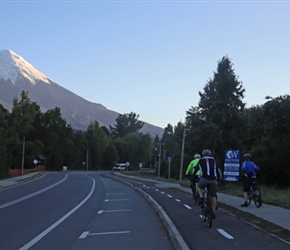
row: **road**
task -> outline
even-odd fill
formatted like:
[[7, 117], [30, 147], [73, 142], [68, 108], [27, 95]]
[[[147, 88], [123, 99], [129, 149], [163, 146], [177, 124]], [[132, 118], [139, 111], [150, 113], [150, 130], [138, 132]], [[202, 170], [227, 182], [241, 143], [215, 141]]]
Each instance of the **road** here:
[[2, 250], [27, 249], [55, 250], [94, 249], [103, 250], [110, 249], [143, 250], [151, 249], [166, 250], [174, 249], [164, 227], [156, 213], [147, 201], [129, 186], [121, 182], [105, 177], [100, 173], [80, 173], [58, 172], [47, 174], [36, 180], [5, 189], [0, 191], [0, 241]]
[[212, 228], [208, 228], [206, 223], [202, 221], [200, 208], [195, 204], [190, 196], [175, 189], [169, 188], [166, 186], [159, 186], [149, 181], [140, 180], [136, 180], [119, 176], [110, 175], [110, 176], [126, 183], [132, 186], [136, 189], [146, 193], [156, 201], [163, 208], [174, 224], [186, 243], [189, 249], [200, 250], [212, 249], [219, 250], [225, 250], [230, 249], [241, 250], [248, 249], [246, 250], [285, 249], [290, 249], [289, 244], [286, 243], [261, 230], [233, 215], [219, 209], [217, 211], [217, 219], [213, 221], [213, 225]]

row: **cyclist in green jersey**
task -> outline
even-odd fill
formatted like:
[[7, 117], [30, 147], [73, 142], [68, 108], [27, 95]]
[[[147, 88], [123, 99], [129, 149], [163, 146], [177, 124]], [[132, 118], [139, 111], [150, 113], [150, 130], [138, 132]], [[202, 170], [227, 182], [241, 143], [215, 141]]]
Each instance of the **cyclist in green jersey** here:
[[[185, 174], [188, 176], [189, 175], [191, 183], [191, 188], [195, 188], [196, 178], [197, 180], [200, 173], [200, 170], [197, 171], [195, 175], [193, 175], [193, 173], [195, 169], [195, 168], [198, 164], [199, 161], [201, 157], [200, 154], [195, 154], [194, 157], [194, 159], [190, 162], [188, 166]], [[193, 185], [195, 186], [192, 186]]]

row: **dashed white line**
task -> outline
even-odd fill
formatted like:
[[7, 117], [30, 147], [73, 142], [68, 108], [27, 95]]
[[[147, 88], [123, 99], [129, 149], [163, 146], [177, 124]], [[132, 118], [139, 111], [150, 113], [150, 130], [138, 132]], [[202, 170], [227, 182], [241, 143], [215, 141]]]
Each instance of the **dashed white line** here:
[[192, 207], [188, 206], [190, 205], [184, 204], [184, 206], [188, 209], [192, 209]]
[[176, 200], [175, 201], [180, 202], [182, 201], [178, 199], [174, 199]]
[[80, 236], [79, 239], [84, 239], [88, 236], [93, 236], [104, 235], [119, 234], [123, 234], [127, 233], [126, 234], [130, 233], [130, 231], [125, 231], [109, 232], [95, 233], [91, 233], [88, 231], [83, 232]]
[[229, 234], [222, 229], [217, 229], [220, 234], [221, 234], [228, 239], [234, 239], [234, 237]]
[[166, 195], [170, 198], [172, 198], [172, 196], [170, 195]]
[[127, 193], [107, 193], [106, 195], [108, 196], [113, 195], [125, 195]]
[[121, 210], [99, 210], [97, 214], [107, 213], [118, 212], [128, 212], [132, 210], [130, 209], [125, 209]]
[[21, 248], [19, 249], [21, 250], [25, 250], [29, 249], [44, 237], [50, 232], [54, 229], [64, 221], [71, 215], [81, 207], [92, 195], [95, 188], [95, 180], [93, 179], [94, 178], [88, 177], [92, 179], [93, 183], [90, 192], [83, 201], [82, 201], [75, 207], [66, 214], [61, 218], [45, 230], [29, 242]]
[[127, 201], [130, 199], [105, 199], [105, 202], [114, 201]]

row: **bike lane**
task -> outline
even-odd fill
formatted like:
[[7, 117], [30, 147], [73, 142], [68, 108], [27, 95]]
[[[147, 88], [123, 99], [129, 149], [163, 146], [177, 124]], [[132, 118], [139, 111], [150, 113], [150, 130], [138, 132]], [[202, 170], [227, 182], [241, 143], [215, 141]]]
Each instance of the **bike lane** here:
[[268, 234], [257, 229], [249, 224], [230, 214], [218, 208], [217, 215], [217, 219], [213, 221], [212, 228], [208, 228], [206, 223], [201, 220], [201, 208], [195, 204], [190, 196], [170, 186], [155, 184], [151, 182], [132, 180], [126, 178], [123, 180], [128, 182], [137, 190], [141, 190], [147, 194], [162, 207], [177, 229], [183, 239], [187, 245], [189, 249], [241, 249], [275, 249], [273, 248], [285, 249], [290, 248], [288, 244], [275, 238]]

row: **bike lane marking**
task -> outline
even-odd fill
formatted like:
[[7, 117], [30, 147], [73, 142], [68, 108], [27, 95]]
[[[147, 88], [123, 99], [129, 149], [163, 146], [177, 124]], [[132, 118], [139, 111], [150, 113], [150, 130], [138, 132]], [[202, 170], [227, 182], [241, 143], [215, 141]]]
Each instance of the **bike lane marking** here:
[[222, 229], [217, 229], [217, 231], [225, 237], [225, 238], [229, 239], [233, 239], [235, 238]]
[[[218, 232], [224, 237], [230, 240], [234, 239], [234, 237], [232, 236], [224, 230], [222, 229], [217, 229]], [[163, 195], [167, 195], [167, 197], [172, 198], [173, 198], [173, 196], [165, 193], [164, 191], [160, 191], [159, 189], [155, 189], [156, 192], [160, 192]], [[82, 233], [85, 235], [81, 235], [80, 238], [82, 237], [84, 238], [88, 235], [94, 235], [87, 232]], [[190, 210], [192, 209], [192, 207], [186, 204], [183, 204], [184, 207]], [[177, 202], [181, 202], [181, 200], [177, 199], [174, 200]], [[201, 215], [198, 216], [201, 218], [203, 218], [203, 216]]]

